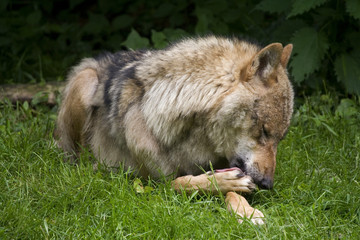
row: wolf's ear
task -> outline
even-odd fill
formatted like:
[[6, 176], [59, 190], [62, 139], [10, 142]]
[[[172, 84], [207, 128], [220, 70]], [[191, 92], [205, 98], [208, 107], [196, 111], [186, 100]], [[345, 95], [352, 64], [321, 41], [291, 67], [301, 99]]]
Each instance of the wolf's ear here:
[[[267, 79], [273, 72], [280, 62], [282, 58], [283, 48], [282, 44], [278, 43], [274, 43], [269, 45], [264, 48], [253, 57], [250, 68], [250, 74], [258, 76], [262, 79]], [[284, 61], [286, 61], [285, 57], [284, 56]]]
[[281, 60], [280, 60], [283, 67], [286, 68], [291, 55], [293, 49], [293, 45], [291, 44], [289, 44], [284, 47], [281, 57]]

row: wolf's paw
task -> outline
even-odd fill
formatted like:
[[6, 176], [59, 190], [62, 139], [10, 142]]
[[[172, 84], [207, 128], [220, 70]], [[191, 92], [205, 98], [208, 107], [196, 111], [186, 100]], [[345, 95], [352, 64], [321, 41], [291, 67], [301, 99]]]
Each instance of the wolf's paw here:
[[[226, 193], [230, 191], [239, 192], [250, 192], [255, 189], [255, 185], [253, 182], [251, 177], [246, 175], [238, 168], [230, 168], [226, 169], [216, 170], [215, 171], [213, 175], [215, 177], [216, 181], [216, 185], [222, 193]], [[208, 175], [212, 175], [212, 173], [208, 173]]]
[[238, 220], [239, 223], [242, 223], [243, 221], [244, 218], [246, 218], [250, 220], [253, 224], [258, 225], [263, 225], [265, 223], [264, 220], [264, 215], [260, 210], [249, 207], [251, 208], [247, 208], [246, 211], [246, 212], [244, 217], [243, 214], [237, 213], [239, 216], [243, 218], [243, 219], [239, 219]]
[[229, 211], [236, 214], [240, 217], [238, 220], [239, 223], [243, 223], [244, 219], [249, 219], [253, 224], [257, 225], [261, 225], [265, 223], [264, 220], [264, 214], [260, 211], [257, 209], [251, 207], [244, 197], [241, 196], [234, 192], [229, 192], [226, 194], [226, 198], [225, 200], [227, 207], [228, 211]]

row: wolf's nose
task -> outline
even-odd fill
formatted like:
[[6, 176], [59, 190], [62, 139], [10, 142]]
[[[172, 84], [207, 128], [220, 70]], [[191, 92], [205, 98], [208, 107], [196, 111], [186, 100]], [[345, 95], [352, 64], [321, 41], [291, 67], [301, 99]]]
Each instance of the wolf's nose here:
[[273, 180], [269, 178], [263, 178], [258, 185], [259, 185], [260, 188], [267, 189], [272, 189], [273, 187]]

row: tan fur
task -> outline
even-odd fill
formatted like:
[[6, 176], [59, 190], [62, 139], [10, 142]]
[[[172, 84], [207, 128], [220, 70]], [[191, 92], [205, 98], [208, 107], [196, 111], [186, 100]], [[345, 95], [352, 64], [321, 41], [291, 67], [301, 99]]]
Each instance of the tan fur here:
[[293, 45], [291, 44], [289, 44], [285, 46], [283, 52], [281, 56], [281, 65], [285, 68], [286, 68], [290, 58], [292, 50], [293, 50]]
[[[122, 166], [126, 169], [130, 169], [145, 177], [174, 176], [173, 187], [178, 190], [192, 191], [199, 190], [214, 193], [247, 192], [254, 188], [251, 178], [261, 187], [272, 188], [276, 163], [276, 149], [279, 142], [284, 136], [291, 119], [293, 103], [293, 91], [287, 76], [286, 66], [289, 60], [292, 49], [291, 43], [284, 47], [279, 43], [274, 43], [262, 48], [244, 41], [210, 36], [205, 38], [186, 39], [162, 51], [126, 52], [100, 57], [96, 59], [85, 59], [70, 73], [58, 117], [57, 128], [59, 146], [69, 152], [79, 152], [78, 144], [88, 146], [101, 163], [110, 168]], [[216, 168], [240, 167], [249, 176], [240, 176], [236, 170], [211, 174], [206, 173], [211, 167]], [[230, 204], [241, 216], [249, 216], [247, 211], [237, 210]], [[251, 210], [240, 197], [241, 204]]]
[[257, 224], [259, 225], [264, 224], [264, 217], [263, 213], [258, 210], [251, 207], [245, 198], [238, 194], [234, 192], [227, 192], [225, 201], [227, 206], [228, 211], [231, 212], [235, 213], [241, 217], [242, 218], [238, 219], [239, 223], [242, 223], [244, 218], [250, 219], [252, 223]]
[[240, 177], [237, 175], [241, 172], [234, 170], [232, 171], [223, 172], [211, 174], [208, 173], [195, 176], [189, 175], [184, 176], [176, 178], [172, 183], [173, 188], [179, 192], [183, 190], [190, 193], [194, 191], [194, 190], [198, 190], [214, 194], [219, 194], [220, 192], [224, 194], [230, 191], [243, 192], [251, 192], [255, 187], [250, 177], [248, 176]]
[[84, 129], [87, 118], [92, 96], [94, 93], [97, 83], [97, 74], [95, 70], [91, 69], [85, 69], [73, 78], [68, 84], [64, 92], [64, 99], [58, 118], [59, 119], [58, 124], [57, 135], [61, 135], [58, 143], [65, 151], [78, 151], [78, 146], [75, 144], [85, 145], [86, 143], [84, 136]]

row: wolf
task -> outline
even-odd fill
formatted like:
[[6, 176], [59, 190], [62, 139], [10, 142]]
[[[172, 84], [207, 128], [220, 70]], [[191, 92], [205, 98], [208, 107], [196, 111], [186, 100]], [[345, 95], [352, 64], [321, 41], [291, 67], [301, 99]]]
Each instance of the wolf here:
[[212, 36], [184, 39], [161, 50], [134, 50], [100, 54], [97, 58], [84, 58], [69, 74], [57, 120], [56, 132], [58, 144], [63, 150], [76, 156], [84, 146], [89, 148], [101, 164], [111, 168], [123, 167], [135, 171], [139, 176], [157, 178], [168, 176], [173, 177], [172, 186], [178, 191], [192, 192], [196, 191], [226, 194], [226, 201], [229, 211], [248, 218], [256, 224], [262, 224], [264, 215], [258, 210], [251, 207], [244, 197], [236, 193], [253, 191], [256, 183], [260, 188], [269, 189], [273, 187], [277, 148], [279, 141], [284, 138], [290, 123], [293, 110], [293, 89], [288, 77], [286, 68], [293, 48], [292, 44], [272, 43], [262, 48], [258, 45], [241, 39]]

